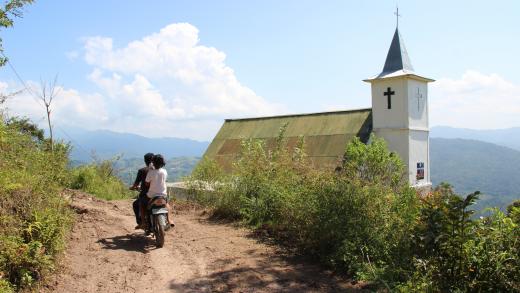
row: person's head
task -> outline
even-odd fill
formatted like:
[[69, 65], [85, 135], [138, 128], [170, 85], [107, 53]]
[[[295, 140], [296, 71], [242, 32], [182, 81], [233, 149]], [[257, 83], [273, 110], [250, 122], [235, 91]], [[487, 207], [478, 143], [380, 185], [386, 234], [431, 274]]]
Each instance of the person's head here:
[[153, 153], [148, 153], [144, 155], [144, 161], [147, 166], [149, 166], [153, 159], [154, 155]]
[[156, 169], [157, 169], [161, 168], [165, 166], [165, 161], [162, 155], [160, 154], [158, 154], [153, 156], [153, 164], [155, 168]]

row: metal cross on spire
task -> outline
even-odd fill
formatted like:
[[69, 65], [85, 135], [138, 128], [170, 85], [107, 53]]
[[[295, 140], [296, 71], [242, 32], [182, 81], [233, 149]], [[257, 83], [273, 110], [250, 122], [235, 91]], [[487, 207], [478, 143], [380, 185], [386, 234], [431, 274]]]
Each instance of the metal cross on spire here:
[[396, 6], [396, 12], [394, 12], [394, 15], [396, 15], [396, 22], [397, 20], [396, 24], [396, 28], [398, 28], [399, 21], [399, 17], [401, 17], [401, 15], [400, 15], [398, 10], [398, 6]]

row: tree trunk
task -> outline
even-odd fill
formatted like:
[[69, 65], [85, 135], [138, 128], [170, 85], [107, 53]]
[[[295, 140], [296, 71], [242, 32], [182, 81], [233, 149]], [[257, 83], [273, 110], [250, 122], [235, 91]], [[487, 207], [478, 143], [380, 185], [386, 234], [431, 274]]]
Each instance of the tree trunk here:
[[50, 118], [50, 112], [49, 105], [46, 104], [47, 115], [49, 130], [50, 138], [50, 142], [51, 152], [53, 152], [53, 133]]

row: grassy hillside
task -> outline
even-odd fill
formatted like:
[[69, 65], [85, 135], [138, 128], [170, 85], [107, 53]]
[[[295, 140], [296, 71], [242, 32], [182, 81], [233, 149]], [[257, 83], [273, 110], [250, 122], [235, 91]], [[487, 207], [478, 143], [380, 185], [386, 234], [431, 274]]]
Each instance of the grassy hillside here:
[[43, 139], [43, 132], [27, 120], [22, 119], [6, 120], [0, 117], [0, 272], [0, 292], [10, 292], [31, 287], [49, 271], [53, 268], [55, 257], [64, 247], [65, 237], [73, 216], [67, 206], [67, 202], [60, 194], [69, 177], [67, 166], [68, 146], [61, 144], [54, 144], [52, 152], [48, 140]]
[[434, 185], [444, 181], [452, 184], [458, 193], [466, 194], [479, 189], [484, 194], [477, 204], [479, 208], [483, 207], [496, 206], [503, 208], [514, 200], [520, 198], [520, 151], [489, 143], [474, 140], [456, 139], [431, 138], [431, 178]]

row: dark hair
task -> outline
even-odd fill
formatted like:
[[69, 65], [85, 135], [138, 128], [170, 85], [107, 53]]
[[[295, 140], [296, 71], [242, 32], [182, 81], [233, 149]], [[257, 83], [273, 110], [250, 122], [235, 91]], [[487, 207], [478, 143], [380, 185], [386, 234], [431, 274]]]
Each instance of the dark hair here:
[[150, 165], [151, 161], [152, 162], [154, 155], [153, 153], [146, 153], [144, 156], [144, 161], [147, 166]]
[[153, 164], [156, 169], [157, 169], [161, 168], [165, 166], [165, 161], [162, 155], [160, 154], [158, 154], [153, 156]]

